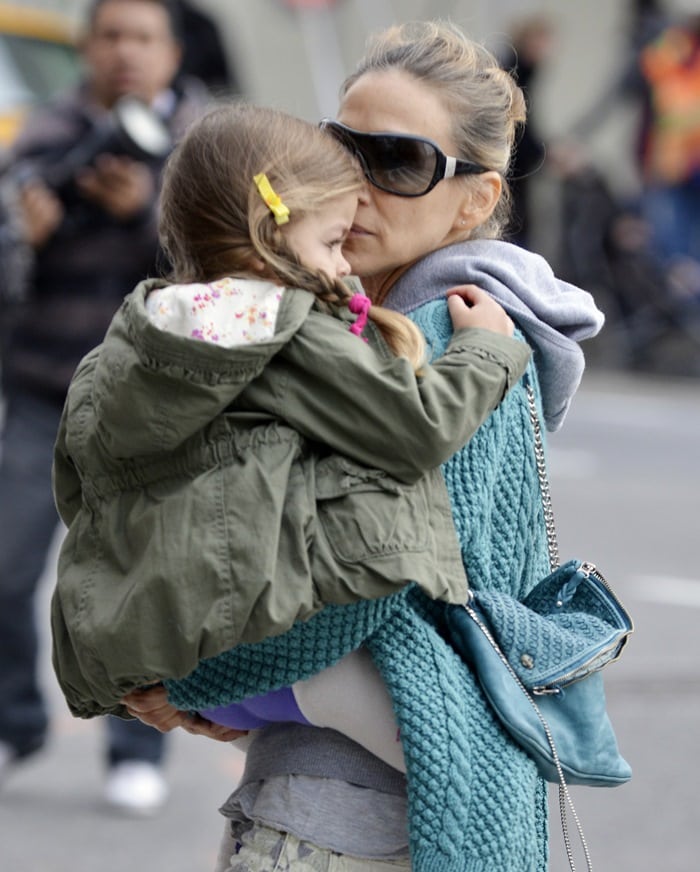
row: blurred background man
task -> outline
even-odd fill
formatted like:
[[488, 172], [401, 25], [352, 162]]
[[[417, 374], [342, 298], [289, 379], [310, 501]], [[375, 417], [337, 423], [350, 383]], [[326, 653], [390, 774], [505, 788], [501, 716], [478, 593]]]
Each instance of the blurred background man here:
[[[13, 765], [38, 751], [46, 742], [49, 725], [46, 707], [37, 679], [37, 631], [35, 623], [35, 592], [58, 521], [50, 488], [53, 445], [69, 381], [81, 357], [100, 342], [115, 310], [137, 281], [156, 271], [158, 252], [156, 218], [159, 174], [171, 143], [204, 108], [209, 98], [204, 86], [178, 73], [181, 60], [181, 24], [176, 7], [167, 0], [94, 0], [88, 7], [86, 33], [82, 47], [86, 73], [82, 84], [33, 113], [11, 150], [5, 181], [10, 217], [3, 230], [15, 234], [16, 249], [28, 251], [22, 299], [4, 326], [2, 371], [5, 414], [0, 460], [0, 776]], [[133, 812], [151, 812], [164, 803], [168, 790], [162, 774], [163, 736], [137, 723], [108, 719], [106, 799], [115, 806]], [[144, 105], [138, 124], [148, 124], [160, 139], [156, 154], [136, 147], [128, 136], [115, 138], [115, 109], [124, 97], [137, 97]]]

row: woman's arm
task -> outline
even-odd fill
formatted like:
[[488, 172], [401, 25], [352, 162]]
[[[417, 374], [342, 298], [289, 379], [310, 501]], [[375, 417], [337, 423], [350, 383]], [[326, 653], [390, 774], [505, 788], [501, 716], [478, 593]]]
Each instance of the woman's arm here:
[[243, 731], [213, 723], [199, 715], [177, 709], [168, 702], [165, 688], [158, 686], [151, 688], [133, 691], [123, 698], [122, 702], [129, 713], [144, 723], [165, 733], [179, 727], [194, 735], [199, 735], [225, 742], [229, 742], [246, 735], [248, 731]]

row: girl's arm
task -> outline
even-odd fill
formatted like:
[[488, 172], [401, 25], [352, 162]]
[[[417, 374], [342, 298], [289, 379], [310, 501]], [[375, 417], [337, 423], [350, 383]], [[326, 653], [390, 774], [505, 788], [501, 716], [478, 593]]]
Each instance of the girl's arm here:
[[[393, 356], [368, 324], [369, 344], [348, 332], [347, 324], [312, 310], [300, 330], [269, 363], [264, 374], [241, 395], [241, 403], [269, 409], [305, 435], [365, 465], [379, 468], [402, 481], [414, 482], [428, 470], [437, 467], [465, 444], [523, 373], [531, 354], [527, 344], [489, 329], [465, 327], [455, 330], [444, 356], [425, 366], [418, 378], [407, 360]], [[460, 301], [449, 304], [469, 319], [471, 312]], [[496, 311], [495, 318], [507, 317], [501, 308], [491, 301]]]
[[[395, 357], [370, 323], [365, 330], [369, 343], [349, 332], [349, 322], [310, 308], [314, 297], [301, 291], [285, 293], [280, 310], [279, 330], [272, 340], [229, 350], [207, 342], [170, 335], [147, 323], [143, 289], [130, 297], [128, 311], [110, 327], [111, 341], [102, 349], [95, 376], [100, 402], [100, 434], [111, 454], [120, 457], [175, 447], [223, 410], [261, 413], [280, 418], [307, 437], [366, 466], [378, 468], [405, 482], [417, 481], [428, 469], [436, 468], [466, 442], [522, 374], [531, 353], [527, 344], [493, 331], [491, 320], [482, 318], [484, 310], [498, 318], [507, 317], [501, 308], [481, 291], [470, 309], [460, 304], [460, 329], [456, 330], [443, 357], [426, 367], [418, 378], [407, 360]], [[133, 403], [134, 391], [154, 396], [152, 403]], [[147, 410], [147, 417], [135, 422], [132, 416], [139, 409]], [[123, 427], [124, 408], [132, 409], [128, 428]], [[186, 407], [186, 415], [173, 412]]]

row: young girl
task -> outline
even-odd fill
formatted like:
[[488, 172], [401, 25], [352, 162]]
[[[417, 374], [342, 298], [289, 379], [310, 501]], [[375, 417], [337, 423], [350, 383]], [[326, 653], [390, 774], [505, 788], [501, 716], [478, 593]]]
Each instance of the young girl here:
[[[375, 307], [339, 280], [350, 271], [340, 249], [352, 226], [361, 180], [355, 161], [327, 133], [282, 113], [242, 105], [217, 109], [193, 126], [171, 157], [163, 180], [161, 236], [173, 268], [172, 282], [144, 281], [126, 300], [101, 345], [83, 360], [71, 385], [57, 442], [53, 477], [58, 510], [69, 529], [61, 553], [52, 611], [55, 669], [72, 712], [80, 716], [120, 711], [119, 699], [134, 688], [188, 675], [203, 658], [281, 633], [328, 605], [385, 597], [413, 582], [432, 597], [462, 602], [467, 588], [439, 464], [469, 437], [525, 370], [528, 346], [510, 337], [512, 323], [479, 289], [465, 289], [449, 298], [456, 334], [443, 358], [425, 367], [420, 333], [403, 316]], [[265, 706], [214, 714], [235, 725], [246, 726], [241, 714], [306, 721], [297, 702], [320, 711], [313, 683], [269, 697]], [[373, 702], [379, 680], [363, 653], [337, 667], [349, 686], [366, 686]], [[401, 756], [387, 702], [392, 761]]]

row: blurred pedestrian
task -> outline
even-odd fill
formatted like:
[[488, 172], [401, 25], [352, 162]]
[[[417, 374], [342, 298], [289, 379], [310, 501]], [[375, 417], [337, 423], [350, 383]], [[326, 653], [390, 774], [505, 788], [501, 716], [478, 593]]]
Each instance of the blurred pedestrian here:
[[[33, 255], [24, 281], [23, 300], [15, 309], [2, 346], [5, 417], [0, 462], [0, 777], [14, 764], [34, 754], [47, 742], [48, 712], [37, 679], [38, 635], [33, 600], [57, 523], [51, 488], [51, 466], [54, 441], [69, 381], [80, 358], [99, 342], [117, 307], [136, 281], [154, 272], [157, 264], [156, 206], [159, 175], [165, 156], [127, 155], [110, 136], [114, 128], [114, 108], [121, 97], [138, 97], [156, 128], [166, 139], [176, 138], [205, 107], [205, 89], [176, 76], [181, 58], [181, 29], [176, 9], [166, 0], [93, 0], [88, 9], [86, 32], [82, 46], [86, 69], [84, 81], [33, 114], [15, 144], [4, 183], [14, 190], [15, 219], [12, 230]], [[108, 723], [106, 799], [123, 809], [146, 812], [161, 806], [168, 791], [160, 769], [164, 750], [161, 735], [142, 726], [112, 718]]]
[[187, 0], [172, 0], [181, 17], [183, 36], [183, 55], [180, 70], [181, 74], [196, 77], [204, 83], [214, 96], [222, 96], [242, 93], [235, 66], [224, 45], [217, 22]]
[[663, 292], [677, 298], [700, 296], [700, 9], [696, 0], [669, 0], [662, 4], [654, 0], [638, 0], [632, 6], [629, 46], [613, 84], [572, 127], [571, 137], [578, 140], [592, 133], [609, 117], [623, 99], [635, 101], [640, 112], [635, 148], [635, 158], [639, 175], [638, 210], [650, 229], [650, 255], [655, 257], [666, 278]]
[[681, 15], [662, 30], [658, 36], [642, 48], [638, 59], [640, 74], [645, 86], [645, 121], [641, 146], [641, 164], [644, 213], [652, 228], [654, 244], [662, 260], [673, 273], [683, 272], [693, 285], [687, 291], [700, 297], [700, 9], [684, 1], [680, 6]]
[[512, 199], [512, 218], [505, 235], [508, 240], [527, 248], [532, 248], [531, 231], [531, 219], [533, 191], [533, 176], [544, 164], [546, 152], [543, 136], [538, 129], [536, 113], [533, 113], [533, 95], [543, 66], [551, 54], [554, 37], [554, 26], [548, 15], [541, 14], [529, 16], [513, 26], [510, 43], [499, 52], [499, 60], [503, 68], [511, 73], [524, 93], [528, 110], [526, 120], [521, 124], [515, 146], [510, 173], [510, 187]]

